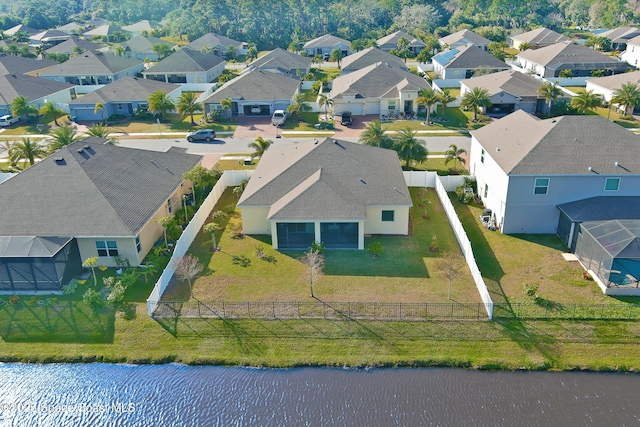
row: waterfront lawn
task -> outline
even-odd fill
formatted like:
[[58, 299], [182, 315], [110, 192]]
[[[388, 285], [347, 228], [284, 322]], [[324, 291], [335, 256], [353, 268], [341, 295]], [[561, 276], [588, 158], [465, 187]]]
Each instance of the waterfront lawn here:
[[[387, 302], [447, 302], [447, 283], [434, 269], [434, 263], [439, 254], [448, 251], [460, 253], [457, 242], [435, 192], [431, 189], [427, 191], [429, 220], [421, 219], [424, 212], [417, 188], [411, 188], [415, 206], [411, 210], [412, 236], [374, 236], [365, 238], [365, 248], [373, 241], [380, 241], [385, 249], [380, 258], [372, 258], [367, 251], [327, 250], [325, 274], [314, 286], [314, 295], [322, 301]], [[232, 238], [232, 230], [240, 221], [240, 212], [235, 209], [236, 197], [227, 189], [215, 210], [232, 212], [224, 232], [216, 234], [216, 239], [222, 250], [214, 254], [210, 252], [211, 234], [200, 232], [189, 250], [205, 265], [205, 273], [194, 283], [194, 297], [203, 300], [246, 301], [310, 301], [310, 286], [305, 274], [307, 269], [299, 260], [302, 252], [272, 250], [269, 236], [246, 236], [242, 239]], [[464, 260], [460, 260], [465, 275], [453, 282], [451, 294], [454, 301], [474, 303], [481, 302]], [[188, 285], [175, 283], [164, 296], [165, 300], [183, 300], [188, 298]], [[433, 236], [437, 239], [439, 253], [430, 252]], [[234, 261], [234, 257], [246, 257], [246, 267]], [[259, 259], [255, 253], [258, 246], [262, 246], [265, 256]]]

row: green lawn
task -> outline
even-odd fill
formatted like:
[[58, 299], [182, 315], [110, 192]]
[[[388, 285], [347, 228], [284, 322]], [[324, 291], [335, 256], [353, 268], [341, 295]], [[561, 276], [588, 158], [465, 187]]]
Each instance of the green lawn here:
[[424, 120], [399, 120], [388, 123], [384, 123], [384, 127], [388, 130], [400, 130], [409, 127], [413, 130], [429, 131], [456, 130], [469, 130], [476, 129], [485, 125], [487, 123], [476, 123], [470, 122], [474, 115], [470, 112], [464, 112], [461, 108], [453, 107], [447, 107], [445, 114], [446, 121], [441, 120], [442, 113], [440, 105], [437, 111], [432, 112], [430, 118], [433, 124], [428, 126], [424, 125]]
[[[210, 123], [191, 125], [191, 121], [189, 116], [185, 117], [181, 115], [173, 114], [168, 114], [165, 121], [161, 121], [158, 125], [156, 118], [138, 119], [133, 119], [127, 120], [121, 123], [115, 123], [109, 124], [109, 130], [113, 133], [159, 133], [182, 132], [191, 132], [202, 128], [213, 129], [217, 132], [233, 132], [238, 125], [232, 122]], [[202, 114], [194, 114], [194, 121], [197, 122], [202, 119]]]
[[317, 97], [318, 95], [315, 91], [311, 90], [304, 90], [301, 92], [304, 96], [304, 101], [307, 102], [316, 102]]
[[302, 113], [300, 119], [292, 116], [288, 118], [284, 125], [281, 129], [289, 131], [317, 131], [317, 129], [313, 126], [319, 122], [319, 113], [310, 112], [306, 112]]
[[336, 67], [331, 67], [323, 66], [319, 67], [315, 66], [317, 67], [311, 69], [311, 73], [313, 73], [315, 81], [320, 81], [326, 78], [330, 81], [334, 79], [341, 74], [341, 70]]
[[[2, 133], [3, 136], [32, 134], [44, 134], [48, 133], [53, 129], [55, 125], [54, 121], [42, 116], [39, 116], [28, 121], [22, 120], [13, 126], [5, 128], [5, 129]], [[61, 124], [67, 121], [68, 116], [64, 116], [58, 119], [58, 123]], [[38, 125], [42, 125], [42, 130], [38, 130]]]

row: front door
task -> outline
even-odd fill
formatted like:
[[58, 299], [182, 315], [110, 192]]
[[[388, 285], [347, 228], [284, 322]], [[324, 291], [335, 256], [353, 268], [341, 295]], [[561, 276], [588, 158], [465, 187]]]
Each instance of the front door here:
[[413, 110], [413, 101], [405, 101], [404, 104], [404, 110], [403, 110], [405, 114], [412, 114]]

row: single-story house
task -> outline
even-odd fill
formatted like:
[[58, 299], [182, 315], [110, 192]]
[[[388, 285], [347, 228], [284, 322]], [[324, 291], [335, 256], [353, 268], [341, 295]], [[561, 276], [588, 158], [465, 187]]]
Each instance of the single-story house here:
[[611, 50], [618, 50], [620, 51], [625, 50], [629, 41], [634, 38], [640, 36], [640, 29], [635, 27], [625, 26], [598, 33], [597, 36], [606, 38], [610, 40]]
[[118, 26], [109, 24], [105, 24], [96, 27], [82, 34], [86, 38], [100, 38], [104, 40], [109, 41], [115, 36], [124, 35], [128, 33]]
[[71, 84], [43, 79], [23, 74], [8, 74], [0, 76], [0, 116], [11, 114], [10, 104], [16, 98], [23, 95], [29, 99], [30, 104], [38, 108], [42, 107], [47, 102], [54, 102], [58, 105], [63, 104], [67, 104], [76, 98], [75, 86]]
[[241, 211], [244, 234], [270, 235], [273, 247], [277, 249], [306, 249], [314, 242], [323, 242], [326, 248], [347, 249], [364, 249], [365, 235], [407, 235], [409, 228], [409, 209], [413, 204], [395, 151], [327, 138], [323, 141], [310, 141], [268, 150], [262, 157], [237, 204]]
[[577, 43], [570, 42], [566, 43], [560, 43], [534, 50], [530, 49], [519, 53], [517, 57], [518, 66], [539, 76], [547, 78], [558, 77], [563, 70], [570, 70], [573, 77], [591, 76], [593, 71], [603, 70], [608, 74], [616, 74], [625, 72], [631, 68], [627, 63]]
[[[482, 128], [471, 132], [470, 171], [477, 179], [479, 194], [486, 208], [491, 209], [491, 217], [497, 227], [505, 234], [524, 233], [558, 233], [571, 248], [570, 224], [563, 224], [558, 206], [595, 197], [640, 197], [640, 137], [601, 116], [564, 116], [543, 120], [519, 110]], [[640, 209], [634, 213], [640, 220]]]
[[209, 83], [221, 75], [225, 66], [224, 61], [220, 56], [203, 53], [187, 48], [182, 48], [163, 59], [142, 73], [145, 79], [150, 79], [172, 83]]
[[385, 63], [380, 62], [345, 75], [338, 76], [333, 82], [329, 97], [334, 103], [333, 109], [335, 114], [340, 114], [344, 111], [349, 111], [354, 115], [374, 114], [394, 116], [401, 114], [414, 114], [420, 111], [420, 106], [415, 101], [421, 89], [430, 87], [426, 80], [407, 71], [396, 68]]
[[87, 51], [96, 51], [100, 49], [103, 49], [107, 46], [97, 43], [74, 36], [72, 36], [66, 40], [54, 46], [49, 48], [45, 51], [47, 55], [50, 54], [66, 54], [72, 56], [77, 54], [78, 47], [82, 52]]
[[205, 53], [212, 53], [220, 57], [225, 57], [229, 46], [233, 46], [236, 50], [236, 54], [243, 55], [248, 52], [248, 43], [234, 40], [224, 36], [212, 33], [207, 33], [185, 46], [193, 50]]
[[39, 76], [47, 79], [71, 83], [82, 86], [85, 85], [100, 85], [107, 84], [127, 76], [135, 76], [143, 71], [144, 67], [144, 62], [134, 58], [121, 57], [108, 52], [103, 52], [85, 51], [85, 52], [70, 59], [63, 63], [54, 65], [46, 70], [40, 72]]
[[3, 207], [0, 211], [0, 291], [9, 292], [60, 291], [63, 285], [76, 275], [83, 261], [92, 257], [98, 257], [98, 265], [116, 266], [114, 258], [127, 259], [131, 266], [139, 266], [156, 241], [162, 238], [163, 230], [156, 220], [171, 214], [181, 207], [183, 195], [191, 192], [191, 184], [182, 180], [182, 174], [199, 164], [201, 156], [186, 154], [186, 149], [173, 147], [165, 152], [153, 151], [106, 145], [102, 143], [83, 141], [72, 143], [8, 180], [0, 183], [0, 198]]
[[329, 55], [333, 49], [339, 49], [344, 58], [352, 53], [351, 47], [351, 43], [347, 40], [341, 38], [330, 34], [326, 34], [305, 43], [302, 48], [306, 56], [313, 56], [317, 54], [322, 55]]
[[55, 61], [44, 59], [36, 59], [7, 54], [5, 53], [0, 53], [0, 75], [11, 74], [37, 74], [42, 70], [49, 67], [59, 64]]
[[[138, 109], [146, 111], [148, 107], [148, 99], [151, 94], [157, 91], [165, 92], [175, 103], [181, 94], [181, 86], [169, 83], [128, 76], [113, 82], [74, 100], [69, 103], [69, 110], [72, 117], [79, 121], [92, 121], [106, 119], [113, 115], [130, 116]], [[103, 105], [104, 111], [95, 111], [97, 103]]]
[[529, 113], [534, 114], [538, 112], [543, 112], [545, 108], [545, 98], [538, 95], [538, 90], [544, 83], [540, 80], [533, 77], [514, 70], [507, 70], [460, 81], [460, 95], [463, 96], [477, 87], [486, 89], [490, 95], [492, 104], [484, 113], [490, 115], [504, 115], [520, 109]]
[[409, 41], [408, 49], [416, 56], [426, 45], [423, 41], [416, 38], [405, 32], [401, 31], [397, 31], [393, 33], [381, 38], [376, 41], [377, 46], [384, 51], [388, 52], [391, 50], [398, 50], [398, 43], [402, 37]]
[[616, 90], [621, 88], [624, 83], [636, 83], [640, 88], [640, 70], [631, 72], [596, 78], [588, 79], [586, 85], [586, 90], [590, 90], [599, 95], [601, 95], [604, 101], [609, 102], [612, 98]]
[[281, 48], [277, 48], [272, 51], [255, 60], [248, 65], [243, 72], [248, 72], [255, 69], [288, 75], [299, 79], [308, 73], [311, 67], [311, 58], [287, 51]]
[[130, 25], [126, 25], [122, 27], [123, 30], [129, 32], [132, 36], [136, 36], [145, 32], [149, 34], [155, 29], [159, 27], [158, 22], [146, 20], [142, 20]]
[[121, 45], [125, 50], [125, 55], [129, 57], [133, 57], [143, 61], [147, 59], [154, 62], [158, 61], [159, 57], [158, 53], [153, 51], [153, 46], [163, 44], [169, 46], [172, 50], [177, 46], [175, 43], [169, 42], [156, 37], [140, 35], [138, 35], [125, 42], [121, 43]]
[[432, 58], [434, 70], [443, 79], [466, 79], [472, 77], [478, 69], [484, 69], [489, 72], [496, 72], [510, 69], [511, 67], [488, 52], [474, 45], [468, 44], [439, 53]]
[[638, 69], [640, 62], [640, 36], [637, 36], [627, 41], [626, 50], [620, 54], [620, 58], [632, 66]]
[[469, 44], [471, 44], [486, 50], [491, 42], [492, 41], [469, 30], [465, 29], [441, 38], [440, 37], [439, 42], [442, 47], [451, 49], [463, 46]]
[[522, 44], [525, 43], [529, 45], [529, 49], [533, 49], [533, 50], [559, 43], [570, 42], [570, 38], [547, 28], [542, 27], [524, 33], [512, 35], [508, 37], [509, 42], [511, 47], [520, 50]]
[[276, 110], [285, 110], [290, 105], [293, 98], [300, 90], [300, 80], [286, 75], [276, 74], [263, 70], [257, 69], [242, 74], [219, 87], [213, 94], [204, 101], [206, 111], [222, 110], [221, 100], [230, 98], [232, 102], [231, 114], [235, 115], [248, 116], [269, 116]]
[[72, 36], [65, 32], [59, 30], [53, 29], [49, 29], [29, 37], [31, 43], [38, 45], [46, 44], [51, 45], [57, 44], [66, 40]]
[[375, 47], [371, 47], [352, 54], [342, 59], [341, 66], [342, 74], [347, 74], [366, 67], [376, 63], [386, 63], [391, 66], [403, 70], [408, 71], [408, 68], [403, 60], [396, 56]]
[[19, 32], [26, 33], [30, 36], [40, 33], [40, 31], [31, 27], [25, 25], [19, 24], [15, 26], [3, 31], [3, 35], [6, 36], [14, 36], [15, 34]]
[[55, 29], [65, 32], [69, 34], [73, 34], [78, 35], [85, 31], [87, 27], [83, 24], [78, 23], [73, 21], [58, 27]]

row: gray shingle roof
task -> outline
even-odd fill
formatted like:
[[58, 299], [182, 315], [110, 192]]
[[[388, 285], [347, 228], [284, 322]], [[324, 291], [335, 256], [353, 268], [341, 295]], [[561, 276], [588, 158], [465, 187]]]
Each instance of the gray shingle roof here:
[[215, 47], [218, 47], [226, 49], [230, 44], [238, 48], [242, 48], [242, 42], [235, 40], [229, 38], [224, 36], [212, 33], [208, 33], [204, 35], [188, 44], [187, 47], [197, 51], [201, 51], [204, 46], [205, 46], [211, 49]]
[[49, 96], [64, 90], [68, 90], [74, 87], [74, 85], [67, 83], [49, 80], [22, 74], [9, 74], [0, 76], [0, 105], [9, 105], [12, 100], [20, 96], [25, 96], [30, 100], [35, 100]]
[[346, 95], [354, 95], [359, 98], [371, 98], [392, 97], [390, 91], [407, 90], [419, 90], [423, 88], [429, 87], [429, 85], [424, 79], [409, 72], [395, 68], [385, 63], [376, 63], [357, 71], [337, 77], [333, 82], [332, 89], [329, 96], [332, 99], [340, 99]]
[[99, 74], [107, 75], [114, 74], [140, 65], [144, 63], [136, 58], [131, 58], [121, 57], [108, 52], [99, 52], [87, 51], [82, 54], [78, 55], [63, 63], [55, 65], [42, 72], [40, 76], [71, 76]]
[[158, 22], [146, 20], [142, 20], [130, 25], [123, 26], [122, 29], [129, 32], [133, 32], [150, 31], [159, 26]]
[[540, 80], [533, 77], [514, 70], [508, 70], [499, 72], [460, 81], [470, 89], [477, 87], [485, 88], [491, 96], [503, 91], [519, 97], [538, 97], [538, 90], [544, 83]]
[[172, 73], [197, 72], [207, 71], [215, 67], [224, 62], [224, 60], [216, 55], [207, 54], [187, 48], [183, 48], [173, 53], [145, 71], [143, 74]]
[[165, 44], [172, 47], [176, 46], [176, 44], [171, 42], [166, 41], [156, 37], [148, 36], [138, 35], [123, 43], [122, 44], [123, 47], [128, 47], [131, 51], [136, 52], [148, 52], [152, 51], [152, 47], [157, 44]]
[[393, 67], [409, 71], [403, 60], [396, 56], [390, 54], [378, 48], [372, 47], [352, 54], [342, 59], [341, 63], [343, 72], [348, 71], [350, 72], [361, 69], [373, 64], [380, 62], [386, 63]]
[[63, 31], [69, 34], [70, 34], [75, 31], [81, 31], [85, 29], [85, 26], [76, 22], [70, 22], [66, 24], [58, 27], [57, 28], [58, 30]]
[[557, 43], [571, 41], [571, 39], [565, 36], [547, 28], [541, 27], [521, 34], [509, 36], [511, 39], [516, 41], [529, 43], [531, 47], [545, 46]]
[[427, 45], [420, 40], [413, 36], [405, 32], [401, 31], [397, 31], [393, 33], [381, 38], [376, 41], [376, 44], [381, 47], [385, 45], [390, 45], [397, 46], [398, 41], [403, 37], [407, 39], [410, 43], [410, 47], [423, 47]]
[[619, 89], [623, 84], [628, 83], [640, 83], [640, 71], [634, 71], [632, 72], [624, 73], [608, 76], [596, 78], [592, 78], [587, 81], [590, 83], [599, 86], [606, 89], [613, 90]]
[[26, 236], [0, 236], [0, 258], [23, 257], [52, 257], [64, 247], [72, 239], [68, 237], [48, 237]]
[[40, 31], [31, 27], [20, 24], [3, 31], [4, 36], [5, 35], [14, 35], [19, 31], [28, 33], [30, 35], [28, 36], [34, 35], [39, 33]]
[[311, 63], [311, 58], [303, 56], [290, 52], [284, 50], [280, 48], [277, 48], [272, 51], [250, 63], [249, 67], [257, 69], [264, 69], [277, 70], [283, 73], [288, 73], [293, 70], [302, 69], [309, 70]]
[[635, 37], [640, 35], [640, 30], [635, 27], [626, 26], [624, 27], [620, 27], [600, 33], [599, 32], [598, 36], [607, 38], [613, 43], [626, 43]]
[[63, 42], [56, 45], [46, 50], [47, 54], [53, 53], [57, 54], [61, 53], [70, 54], [74, 54], [74, 49], [77, 45], [84, 50], [93, 50], [100, 49], [106, 47], [104, 45], [75, 37], [71, 37]]
[[58, 64], [54, 61], [45, 59], [39, 60], [6, 54], [0, 54], [0, 74], [4, 75], [7, 74], [22, 74], [38, 70]]
[[412, 202], [395, 151], [327, 138], [321, 142], [310, 141], [267, 151], [263, 156], [238, 203], [239, 207], [259, 206], [270, 207], [268, 219], [289, 220], [300, 219], [366, 219], [366, 206], [375, 205], [388, 205], [411, 206]]
[[303, 45], [303, 49], [308, 49], [320, 47], [333, 47], [342, 44], [342, 45], [351, 46], [349, 41], [333, 35], [329, 34], [324, 35], [319, 37], [312, 40], [308, 41]]
[[604, 197], [594, 197], [558, 205], [558, 209], [565, 213], [574, 222], [595, 221], [619, 219], [638, 219], [640, 212], [640, 197], [628, 196], [608, 196]]
[[[589, 175], [594, 173], [624, 175], [640, 175], [640, 137], [601, 116], [565, 116], [544, 120], [540, 120], [523, 111], [519, 110], [480, 129], [471, 132], [489, 155], [493, 158], [506, 173], [513, 175], [521, 174], [574, 175]], [[618, 162], [622, 167], [617, 167], [614, 162]]]
[[104, 24], [97, 27], [84, 33], [83, 32], [83, 36], [91, 36], [89, 37], [98, 36], [109, 36], [113, 35], [118, 32], [124, 32], [120, 27], [113, 25], [108, 24]]
[[0, 236], [135, 236], [181, 184], [183, 173], [197, 165], [202, 157], [188, 154], [182, 149], [172, 148], [166, 152], [149, 151], [80, 141], [69, 145], [14, 177], [0, 184]]
[[465, 29], [439, 39], [440, 44], [444, 45], [445, 44], [450, 46], [456, 43], [461, 42], [464, 44], [470, 43], [475, 44], [480, 44], [487, 45], [491, 43], [491, 40], [479, 35], [472, 31]]
[[300, 82], [296, 79], [288, 76], [257, 69], [247, 72], [225, 83], [203, 102], [206, 103], [218, 103], [223, 99], [229, 98], [245, 100], [249, 101], [254, 100], [290, 100], [299, 88]]
[[69, 38], [70, 34], [66, 33], [66, 32], [55, 29], [49, 29], [29, 37], [29, 39], [37, 41], [46, 42], [54, 40], [64, 40]]
[[608, 64], [616, 65], [617, 64], [627, 66], [629, 65], [604, 54], [596, 51], [588, 47], [571, 42], [567, 43], [559, 43], [534, 50], [530, 49], [519, 53], [516, 57], [521, 58], [542, 66], [551, 66], [559, 64], [574, 63], [587, 63], [602, 67]]
[[437, 62], [447, 69], [472, 69], [480, 67], [487, 67], [491, 69], [508, 69], [511, 67], [497, 58], [490, 53], [474, 45], [469, 44], [446, 51], [434, 56], [433, 61]]
[[179, 88], [179, 85], [148, 79], [127, 76], [123, 78], [110, 83], [101, 88], [87, 94], [70, 102], [70, 105], [117, 102], [146, 101], [153, 92], [160, 91], [169, 93]]

